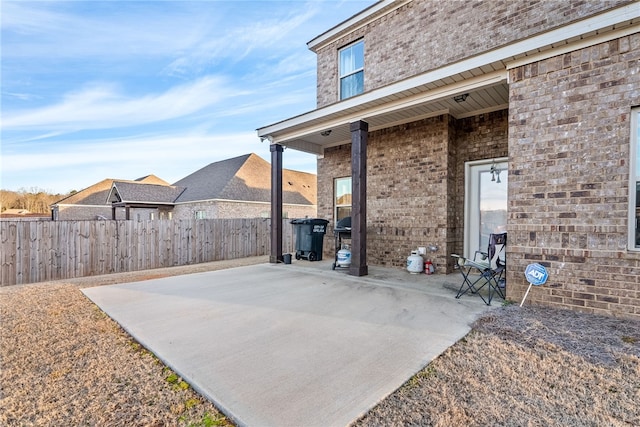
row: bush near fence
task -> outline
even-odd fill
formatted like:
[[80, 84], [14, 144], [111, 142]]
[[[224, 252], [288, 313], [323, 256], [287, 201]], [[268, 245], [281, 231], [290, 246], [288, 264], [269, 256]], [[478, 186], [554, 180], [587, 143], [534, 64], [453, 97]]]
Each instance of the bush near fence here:
[[[29, 283], [174, 266], [179, 266], [213, 261], [265, 255], [270, 252], [270, 219], [254, 218], [250, 219], [211, 219], [126, 221], [122, 220], [78, 221], [0, 221], [0, 286]], [[293, 250], [293, 227], [288, 220], [283, 220], [283, 247], [285, 252]]]

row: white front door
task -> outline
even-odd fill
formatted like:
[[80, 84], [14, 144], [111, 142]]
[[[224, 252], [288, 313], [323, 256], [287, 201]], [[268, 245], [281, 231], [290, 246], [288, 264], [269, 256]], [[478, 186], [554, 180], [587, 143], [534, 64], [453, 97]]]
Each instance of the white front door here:
[[507, 158], [499, 158], [465, 163], [465, 215], [464, 250], [465, 256], [473, 258], [475, 251], [479, 250], [486, 251], [488, 244], [489, 234], [506, 232], [507, 219]]

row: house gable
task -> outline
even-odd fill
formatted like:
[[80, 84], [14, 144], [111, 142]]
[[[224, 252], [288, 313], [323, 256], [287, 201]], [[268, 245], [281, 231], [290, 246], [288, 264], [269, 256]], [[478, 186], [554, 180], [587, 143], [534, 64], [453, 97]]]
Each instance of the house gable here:
[[130, 203], [169, 204], [173, 204], [178, 197], [185, 189], [181, 187], [166, 185], [149, 184], [138, 182], [114, 181], [112, 189], [108, 200], [112, 203]]
[[154, 184], [166, 186], [170, 184], [154, 175], [148, 175], [133, 181], [127, 180], [105, 179], [93, 185], [68, 196], [54, 203], [54, 205], [104, 205], [110, 203], [109, 199], [113, 184], [115, 181], [124, 182], [153, 183]]

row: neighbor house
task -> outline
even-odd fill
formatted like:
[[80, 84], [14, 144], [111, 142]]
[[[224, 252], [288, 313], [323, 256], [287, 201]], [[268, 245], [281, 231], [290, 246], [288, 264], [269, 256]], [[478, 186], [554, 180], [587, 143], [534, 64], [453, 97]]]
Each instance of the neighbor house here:
[[[152, 175], [135, 180], [121, 180], [107, 179], [63, 199], [52, 206], [52, 218], [56, 220], [119, 219], [130, 220], [229, 218], [243, 218], [270, 217], [271, 169], [267, 161], [253, 153], [209, 164], [172, 185]], [[316, 175], [292, 170], [284, 170], [285, 184], [284, 197], [285, 215], [292, 218], [316, 216]]]
[[[270, 217], [271, 178], [270, 180], [271, 168], [269, 163], [256, 154], [253, 153], [209, 164], [173, 184], [186, 189], [174, 202], [174, 218], [241, 218]], [[284, 179], [284, 216], [291, 218], [315, 217], [317, 212], [316, 199], [316, 174], [284, 169], [283, 173]]]
[[[403, 268], [410, 251], [422, 246], [436, 249], [429, 255], [440, 274], [454, 272], [452, 253], [469, 255], [486, 245], [487, 235], [507, 230], [507, 298], [520, 301], [526, 291], [525, 268], [532, 263], [544, 264], [550, 276], [546, 284], [533, 290], [526, 301], [625, 316], [640, 317], [640, 183], [640, 2], [623, 0], [597, 1], [569, 0], [532, 1], [383, 0], [309, 41], [308, 46], [317, 56], [317, 109], [258, 129], [258, 136], [270, 142], [274, 184], [279, 181], [284, 147], [318, 155], [318, 215], [334, 224], [343, 216], [352, 216], [352, 263], [349, 272], [354, 275], [367, 275], [368, 264]], [[271, 262], [281, 259], [280, 230], [276, 226], [272, 231]], [[278, 185], [273, 185], [272, 212], [280, 212]], [[325, 252], [334, 248], [325, 240]]]
[[168, 219], [172, 218], [175, 201], [185, 190], [185, 188], [171, 185], [155, 184], [126, 181], [114, 181], [107, 198], [107, 203], [111, 205], [111, 214], [110, 219], [140, 220]]
[[51, 206], [51, 216], [53, 220], [81, 220], [104, 219], [111, 219], [114, 213], [112, 204], [110, 199], [114, 186], [115, 182], [124, 183], [160, 186], [168, 187], [170, 184], [154, 175], [148, 175], [134, 180], [125, 180], [105, 179], [91, 186], [72, 194], [57, 202]]

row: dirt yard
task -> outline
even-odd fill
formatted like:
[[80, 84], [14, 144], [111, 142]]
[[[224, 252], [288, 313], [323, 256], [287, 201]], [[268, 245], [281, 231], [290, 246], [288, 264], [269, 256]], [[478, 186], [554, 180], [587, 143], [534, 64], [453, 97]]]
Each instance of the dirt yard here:
[[[582, 314], [563, 310], [509, 306], [493, 311], [477, 322], [472, 332], [424, 369], [357, 422], [358, 426], [403, 426], [408, 425], [459, 426], [638, 426], [640, 420], [640, 322]], [[156, 358], [137, 343], [80, 292], [84, 287], [127, 282], [266, 262], [268, 258], [261, 257], [140, 272], [0, 288], [0, 426], [34, 425], [191, 426], [230, 425], [229, 421]]]

